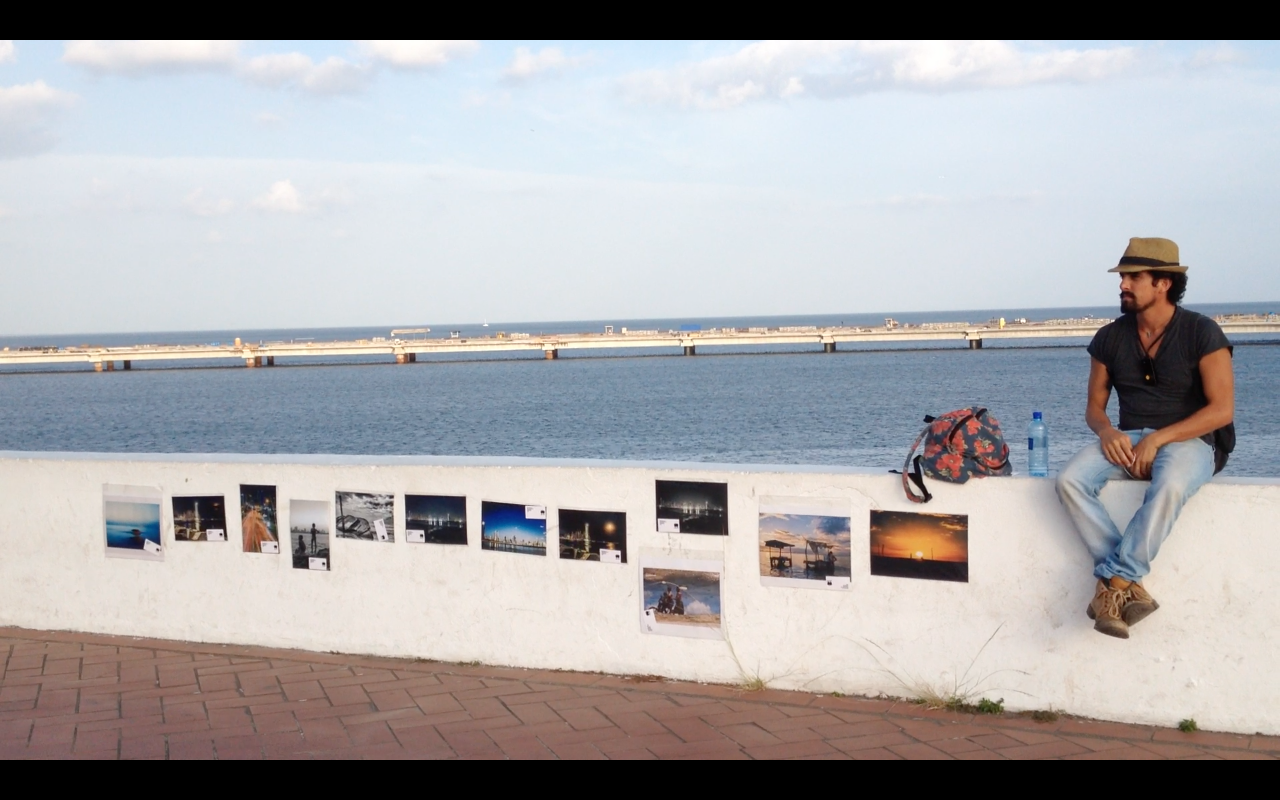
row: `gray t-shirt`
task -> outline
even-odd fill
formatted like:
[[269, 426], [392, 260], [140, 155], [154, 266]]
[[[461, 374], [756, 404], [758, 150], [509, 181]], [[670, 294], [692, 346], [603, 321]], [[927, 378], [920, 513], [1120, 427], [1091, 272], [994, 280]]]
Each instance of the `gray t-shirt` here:
[[1159, 429], [1181, 421], [1207, 405], [1198, 363], [1206, 355], [1231, 346], [1218, 324], [1209, 317], [1178, 307], [1168, 326], [1153, 360], [1155, 377], [1154, 386], [1145, 382], [1142, 361], [1144, 354], [1138, 335], [1136, 315], [1126, 314], [1098, 331], [1088, 348], [1089, 354], [1107, 367], [1110, 380], [1119, 398], [1119, 428], [1126, 431], [1147, 428]]

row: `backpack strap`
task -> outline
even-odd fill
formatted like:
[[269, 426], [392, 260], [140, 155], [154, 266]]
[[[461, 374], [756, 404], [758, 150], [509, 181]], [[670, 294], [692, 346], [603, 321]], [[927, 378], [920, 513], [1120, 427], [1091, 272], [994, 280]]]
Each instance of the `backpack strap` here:
[[[927, 503], [932, 499], [932, 495], [927, 489], [924, 484], [921, 465], [922, 455], [915, 455], [915, 451], [929, 431], [931, 426], [926, 425], [914, 442], [908, 453], [902, 469], [902, 482], [905, 494], [910, 501], [917, 503]], [[911, 487], [912, 482], [918, 487], [921, 494], [916, 496]], [[931, 418], [926, 417], [926, 422], [932, 422]]]

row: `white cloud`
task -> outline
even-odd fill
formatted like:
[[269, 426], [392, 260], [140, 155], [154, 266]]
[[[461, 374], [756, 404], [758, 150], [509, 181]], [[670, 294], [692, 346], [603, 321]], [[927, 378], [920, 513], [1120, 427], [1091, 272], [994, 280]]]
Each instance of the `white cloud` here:
[[271, 88], [295, 87], [310, 92], [324, 95], [357, 93], [366, 87], [372, 75], [370, 67], [353, 63], [337, 57], [330, 57], [317, 64], [306, 54], [294, 52], [283, 54], [272, 54], [251, 58], [240, 67], [240, 74], [251, 82]]
[[404, 69], [438, 67], [452, 60], [469, 56], [475, 53], [479, 48], [478, 42], [471, 40], [362, 40], [357, 43], [358, 48], [363, 55], [393, 67]]
[[198, 216], [207, 217], [221, 216], [231, 213], [235, 207], [234, 202], [227, 198], [214, 199], [210, 197], [206, 197], [203, 188], [198, 188], [184, 198], [183, 205], [189, 212]]
[[1244, 53], [1225, 43], [1212, 48], [1200, 49], [1188, 60], [1187, 65], [1193, 69], [1206, 69], [1234, 64], [1244, 63], [1247, 59]]
[[311, 195], [304, 195], [288, 178], [273, 183], [266, 193], [253, 200], [251, 205], [260, 210], [279, 213], [300, 214], [316, 212], [333, 206], [346, 205], [351, 201], [350, 193], [340, 187], [329, 187]]
[[11, 216], [15, 213], [12, 208], [0, 204], [0, 220]]
[[715, 613], [709, 605], [702, 601], [690, 598], [685, 600], [684, 604], [686, 613], [692, 615], [709, 615]]
[[282, 125], [285, 121], [282, 116], [269, 112], [260, 112], [255, 118], [258, 123], [264, 126], [272, 127]]
[[918, 42], [768, 41], [748, 45], [735, 53], [669, 69], [638, 72], [622, 78], [622, 91], [635, 101], [704, 109], [730, 108], [758, 99], [778, 99], [803, 95], [838, 97], [892, 89], [938, 92], [980, 88], [1011, 87], [1050, 82], [1087, 82], [1111, 77], [1133, 66], [1137, 60], [1136, 50], [1126, 47], [1082, 50], [1074, 49], [1027, 52], [1001, 41]]
[[16, 56], [14, 44], [12, 40], [0, 40], [0, 63], [11, 62], [16, 60]]
[[518, 47], [512, 60], [504, 71], [505, 77], [512, 80], [526, 80], [543, 75], [552, 74], [576, 67], [586, 60], [582, 57], [568, 57], [559, 48], [551, 47], [544, 48], [536, 53], [525, 47]]
[[304, 203], [302, 195], [289, 179], [275, 182], [265, 194], [255, 199], [252, 204], [256, 208], [266, 211], [285, 213], [304, 213], [311, 209]]
[[68, 42], [64, 47], [63, 61], [102, 74], [140, 75], [192, 71], [209, 71], [228, 70], [237, 63], [239, 42], [224, 40], [133, 40], [125, 41], [79, 40]]
[[35, 154], [50, 149], [57, 140], [53, 127], [57, 119], [76, 99], [75, 95], [49, 86], [38, 80], [32, 83], [0, 88], [0, 158]]

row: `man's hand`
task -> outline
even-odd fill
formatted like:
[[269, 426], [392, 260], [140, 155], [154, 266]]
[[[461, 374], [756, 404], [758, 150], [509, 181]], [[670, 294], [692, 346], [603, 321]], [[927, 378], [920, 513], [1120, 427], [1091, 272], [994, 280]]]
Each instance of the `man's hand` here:
[[1139, 479], [1149, 479], [1151, 475], [1152, 465], [1162, 444], [1155, 433], [1142, 438], [1132, 450], [1133, 464], [1128, 468], [1131, 475]]
[[1111, 426], [1098, 434], [1102, 450], [1106, 458], [1112, 463], [1125, 469], [1133, 475], [1134, 463], [1134, 448], [1128, 435]]

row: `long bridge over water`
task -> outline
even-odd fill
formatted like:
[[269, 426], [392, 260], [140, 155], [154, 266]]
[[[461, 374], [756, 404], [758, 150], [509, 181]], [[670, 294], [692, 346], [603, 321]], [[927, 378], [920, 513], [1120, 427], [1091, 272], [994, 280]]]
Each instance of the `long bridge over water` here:
[[[1005, 324], [1001, 321], [980, 325], [965, 323], [929, 323], [905, 326], [888, 319], [884, 327], [783, 327], [715, 328], [700, 330], [639, 331], [607, 327], [603, 333], [544, 334], [504, 333], [478, 337], [401, 338], [405, 334], [425, 334], [429, 329], [391, 331], [391, 337], [331, 342], [304, 341], [219, 344], [49, 347], [0, 350], [0, 367], [46, 364], [84, 365], [98, 371], [131, 369], [133, 362], [215, 360], [241, 361], [246, 367], [274, 366], [277, 358], [323, 359], [328, 357], [385, 356], [401, 364], [417, 362], [419, 356], [541, 351], [548, 360], [567, 350], [666, 349], [692, 357], [699, 348], [726, 346], [811, 345], [831, 354], [844, 345], [855, 347], [864, 344], [919, 344], [931, 342], [965, 342], [970, 349], [981, 349], [985, 341], [1090, 337], [1110, 319], [1077, 319]], [[1218, 318], [1227, 336], [1247, 334], [1280, 334], [1280, 315]]]

